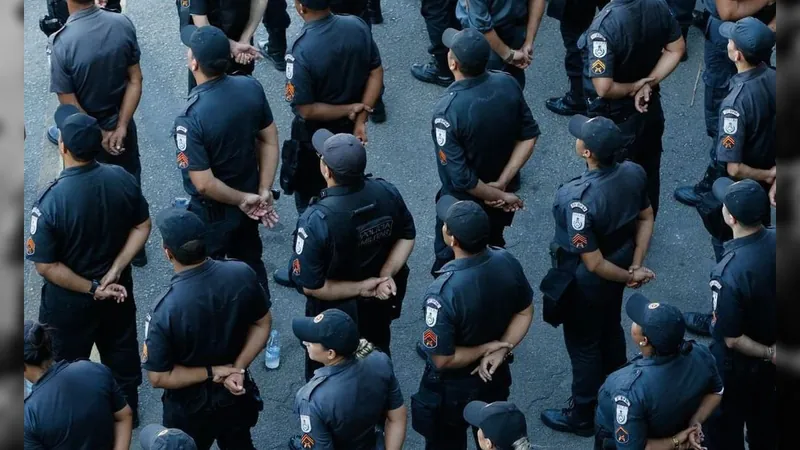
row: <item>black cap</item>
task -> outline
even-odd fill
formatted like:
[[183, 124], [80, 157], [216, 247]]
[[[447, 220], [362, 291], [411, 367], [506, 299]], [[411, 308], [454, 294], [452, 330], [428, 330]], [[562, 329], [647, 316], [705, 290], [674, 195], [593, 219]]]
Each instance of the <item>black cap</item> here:
[[366, 152], [362, 143], [354, 135], [345, 133], [335, 134], [326, 129], [318, 129], [312, 137], [312, 144], [325, 163], [335, 174], [350, 177], [359, 177], [363, 175], [366, 168]]
[[192, 438], [180, 429], [172, 428], [166, 428], [159, 424], [151, 424], [144, 427], [140, 433], [140, 445], [143, 450], [197, 450], [197, 446]]
[[716, 180], [712, 187], [712, 191], [715, 197], [725, 205], [729, 212], [737, 221], [746, 226], [755, 225], [761, 223], [766, 216], [770, 213], [769, 199], [766, 193], [759, 183], [751, 179], [747, 179], [736, 182], [729, 178], [724, 177]]
[[207, 231], [206, 225], [197, 215], [183, 208], [170, 208], [160, 212], [156, 218], [156, 222], [161, 234], [165, 246], [171, 250], [175, 250], [181, 248], [186, 243], [197, 240], [203, 240]]
[[194, 25], [186, 25], [181, 30], [181, 41], [192, 50], [193, 56], [202, 67], [223, 70], [229, 62], [231, 53], [229, 40], [222, 30], [216, 27], [208, 25], [209, 26], [198, 27]]
[[736, 22], [726, 22], [720, 25], [719, 29], [719, 33], [725, 38], [733, 40], [737, 48], [744, 53], [751, 56], [760, 56], [771, 51], [775, 44], [776, 38], [775, 33], [765, 24], [759, 20], [753, 17], [746, 17]]
[[69, 104], [61, 104], [56, 110], [54, 115], [55, 123], [60, 132], [61, 138], [69, 152], [79, 159], [84, 161], [92, 159], [102, 150], [102, 133], [96, 119], [81, 112], [76, 106]]
[[643, 334], [647, 337], [649, 342], [658, 353], [662, 355], [674, 354], [680, 351], [685, 332], [685, 322], [681, 311], [676, 307], [663, 303], [651, 302], [641, 294], [635, 292], [628, 300], [626, 306], [626, 314], [643, 329]]
[[302, 5], [310, 9], [319, 11], [324, 10], [330, 7], [330, 0], [298, 0]]
[[464, 409], [463, 416], [466, 422], [481, 429], [485, 437], [490, 440], [498, 450], [511, 450], [514, 443], [519, 439], [527, 437], [527, 426], [524, 414], [511, 402], [500, 401], [487, 404], [481, 401], [471, 401]]
[[334, 350], [340, 356], [350, 356], [357, 350], [360, 340], [358, 327], [351, 317], [339, 309], [329, 309], [312, 318], [308, 317], [296, 318], [292, 319], [292, 330], [297, 338], [305, 342], [322, 344], [325, 348]]
[[438, 201], [436, 207], [437, 216], [446, 224], [450, 234], [454, 236], [462, 247], [472, 249], [485, 246], [488, 242], [490, 232], [489, 217], [482, 207], [473, 201], [467, 200], [459, 200], [449, 195], [443, 195]]
[[481, 72], [485, 70], [492, 51], [488, 42], [482, 33], [472, 28], [467, 28], [461, 31], [449, 28], [444, 31], [442, 37], [442, 41], [445, 46], [452, 50], [460, 65], [468, 69], [473, 72]]
[[615, 123], [610, 119], [598, 116], [591, 119], [582, 115], [575, 115], [570, 119], [568, 127], [570, 133], [575, 137], [583, 141], [586, 147], [599, 159], [604, 159], [612, 156], [628, 144], [629, 142]]

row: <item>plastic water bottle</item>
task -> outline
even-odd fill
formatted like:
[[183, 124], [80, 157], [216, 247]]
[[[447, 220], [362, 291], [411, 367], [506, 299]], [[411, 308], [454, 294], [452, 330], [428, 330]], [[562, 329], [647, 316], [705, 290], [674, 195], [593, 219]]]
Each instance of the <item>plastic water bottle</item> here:
[[277, 330], [273, 329], [270, 334], [265, 354], [265, 364], [267, 369], [278, 369], [280, 362], [280, 347], [279, 334]]

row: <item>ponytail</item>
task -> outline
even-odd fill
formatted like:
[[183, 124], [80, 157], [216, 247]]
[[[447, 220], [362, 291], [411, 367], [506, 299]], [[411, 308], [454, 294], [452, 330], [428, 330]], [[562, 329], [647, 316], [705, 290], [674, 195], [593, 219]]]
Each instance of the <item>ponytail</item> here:
[[28, 320], [24, 324], [24, 348], [23, 359], [25, 364], [40, 366], [45, 362], [53, 358], [52, 345], [52, 341], [48, 327], [37, 322]]

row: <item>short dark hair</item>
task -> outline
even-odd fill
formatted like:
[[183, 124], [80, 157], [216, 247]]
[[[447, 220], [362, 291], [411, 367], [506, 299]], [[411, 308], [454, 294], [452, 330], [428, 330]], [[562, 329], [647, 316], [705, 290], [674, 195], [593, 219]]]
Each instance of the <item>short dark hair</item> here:
[[486, 71], [486, 67], [475, 67], [467, 65], [462, 64], [455, 54], [453, 52], [453, 56], [459, 64], [459, 71], [464, 75], [468, 77], [474, 77], [478, 76], [482, 74]]
[[91, 154], [91, 156], [89, 155], [85, 155], [82, 157], [80, 157], [74, 153], [68, 148], [67, 149], [71, 156], [75, 161], [83, 163], [87, 163], [92, 161], [96, 159], [96, 157], [97, 153]]
[[337, 185], [354, 185], [359, 183], [363, 181], [363, 176], [352, 176], [342, 175], [335, 172], [331, 169], [331, 176]]
[[470, 245], [466, 245], [459, 241], [457, 237], [454, 236], [458, 242], [458, 243], [462, 250], [463, 250], [469, 254], [474, 255], [484, 250], [488, 245], [488, 238], [472, 244]]
[[213, 78], [221, 76], [228, 70], [229, 64], [229, 60], [217, 60], [205, 65], [198, 62], [199, 69], [205, 76], [209, 78]]
[[173, 249], [165, 246], [172, 254], [175, 259], [182, 265], [191, 265], [201, 263], [206, 257], [206, 246], [204, 240], [194, 240], [186, 243], [177, 249]]

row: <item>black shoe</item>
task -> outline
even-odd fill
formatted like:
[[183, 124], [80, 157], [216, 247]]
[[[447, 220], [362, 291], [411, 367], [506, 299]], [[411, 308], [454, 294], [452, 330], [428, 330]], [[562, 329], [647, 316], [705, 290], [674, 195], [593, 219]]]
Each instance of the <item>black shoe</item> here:
[[384, 19], [380, 10], [370, 10], [369, 12], [370, 20], [373, 25], [378, 25], [383, 23]]
[[543, 423], [548, 427], [557, 431], [572, 433], [584, 437], [589, 437], [594, 436], [595, 432], [594, 425], [594, 408], [590, 405], [583, 406], [574, 404], [571, 398], [568, 407], [561, 409], [549, 409], [542, 412], [540, 418]]
[[428, 83], [436, 84], [443, 87], [447, 87], [454, 82], [454, 77], [449, 73], [445, 74], [441, 72], [435, 63], [430, 62], [425, 64], [413, 64], [411, 67], [411, 74], [418, 80]]
[[266, 58], [278, 71], [282, 72], [286, 72], [286, 65], [285, 56], [286, 50], [276, 49], [270, 48], [268, 41], [259, 41], [259, 46]]
[[584, 101], [578, 101], [574, 100], [570, 92], [564, 95], [565, 96], [551, 98], [546, 101], [546, 108], [551, 111], [559, 115], [570, 116], [577, 114], [582, 114], [586, 112], [586, 105]]
[[281, 269], [276, 269], [273, 273], [273, 280], [278, 284], [285, 287], [294, 287], [294, 284], [289, 275], [288, 267]]
[[370, 121], [377, 124], [384, 123], [386, 120], [386, 108], [384, 103], [382, 99], [379, 99], [372, 112], [369, 117]]
[[702, 336], [711, 336], [711, 332], [710, 327], [712, 318], [711, 314], [700, 313], [696, 312], [688, 312], [683, 314], [686, 325], [686, 329], [692, 333]]
[[703, 11], [697, 10], [693, 10], [692, 15], [692, 25], [704, 32], [706, 28], [708, 18]]
[[133, 259], [131, 262], [132, 265], [136, 267], [143, 267], [147, 265], [148, 261], [147, 257], [146, 252], [143, 248]]
[[58, 145], [59, 136], [59, 132], [56, 126], [54, 125], [49, 127], [46, 131], [46, 136], [49, 141], [55, 145]]
[[674, 192], [674, 198], [679, 202], [685, 205], [693, 207], [700, 203], [702, 199], [704, 192], [696, 186], [682, 186], [677, 188]]

